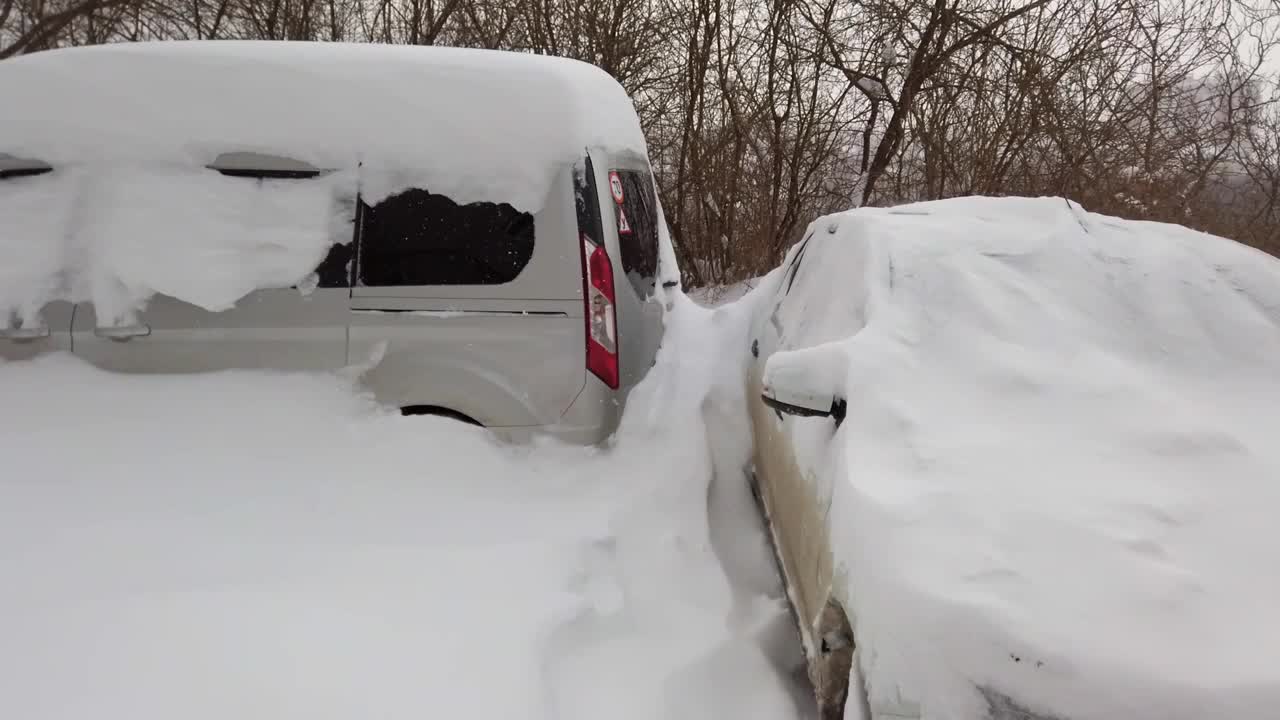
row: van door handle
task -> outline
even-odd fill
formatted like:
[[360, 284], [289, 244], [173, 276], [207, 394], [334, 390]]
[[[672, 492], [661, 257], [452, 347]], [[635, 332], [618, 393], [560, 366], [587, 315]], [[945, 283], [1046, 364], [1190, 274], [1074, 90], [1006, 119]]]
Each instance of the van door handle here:
[[39, 327], [31, 327], [9, 328], [0, 329], [0, 338], [6, 339], [19, 343], [25, 343], [50, 337], [50, 330], [48, 326], [41, 326]]
[[94, 333], [97, 337], [104, 338], [119, 342], [125, 342], [136, 337], [145, 337], [151, 335], [151, 328], [147, 325], [131, 325], [129, 326], [99, 327], [95, 328]]

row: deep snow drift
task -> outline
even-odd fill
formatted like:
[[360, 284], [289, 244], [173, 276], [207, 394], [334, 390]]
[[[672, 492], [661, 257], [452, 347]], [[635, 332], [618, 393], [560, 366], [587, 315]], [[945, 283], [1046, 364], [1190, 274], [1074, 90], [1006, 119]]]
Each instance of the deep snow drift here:
[[799, 652], [754, 515], [743, 511], [741, 473], [747, 449], [740, 439], [708, 432], [706, 418], [742, 419], [741, 368], [720, 366], [715, 348], [742, 342], [744, 316], [730, 308], [714, 314], [679, 299], [666, 352], [634, 397], [614, 446], [601, 451], [550, 445], [501, 447], [480, 431], [435, 418], [403, 418], [373, 405], [340, 376], [235, 372], [177, 377], [111, 376], [63, 355], [0, 365], [0, 389], [8, 409], [0, 417], [0, 638], [0, 716], [29, 720], [291, 720], [440, 717], [657, 720], [727, 717], [769, 720], [796, 716], [804, 706], [792, 676]]
[[927, 718], [986, 717], [980, 685], [1008, 695], [1027, 709], [1065, 720], [1277, 717], [1280, 698], [1280, 540], [1276, 521], [1280, 487], [1280, 262], [1249, 248], [1177, 227], [1104, 218], [1058, 200], [973, 199], [849, 212], [814, 223], [820, 234], [835, 227], [834, 241], [810, 247], [793, 286], [794, 343], [823, 345], [786, 360], [815, 383], [828, 375], [848, 401], [848, 417], [834, 434], [829, 419], [788, 421], [806, 462], [832, 493], [832, 542], [841, 568], [873, 707], [914, 706]]
[[[430, 418], [401, 418], [374, 406], [338, 376], [242, 373], [172, 378], [105, 375], [63, 355], [0, 366], [0, 447], [7, 467], [0, 480], [0, 712], [29, 720], [263, 720], [379, 718], [782, 718], [796, 715], [795, 640], [740, 472], [747, 455], [743, 382], [747, 316], [771, 296], [777, 272], [742, 300], [711, 312], [679, 297], [660, 364], [634, 395], [615, 444], [607, 450], [496, 446], [483, 433]], [[830, 378], [849, 400], [849, 415], [837, 432], [826, 419], [788, 421], [808, 468], [829, 484], [833, 538], [872, 702], [940, 719], [985, 717], [981, 685], [1061, 720], [1269, 718], [1280, 701], [1280, 544], [1273, 519], [1280, 502], [1280, 448], [1273, 439], [1280, 398], [1280, 264], [1256, 252], [1176, 227], [1111, 220], [1053, 200], [969, 200], [850, 212], [814, 224], [839, 236], [801, 266], [795, 343], [830, 343], [808, 353], [810, 382]]]

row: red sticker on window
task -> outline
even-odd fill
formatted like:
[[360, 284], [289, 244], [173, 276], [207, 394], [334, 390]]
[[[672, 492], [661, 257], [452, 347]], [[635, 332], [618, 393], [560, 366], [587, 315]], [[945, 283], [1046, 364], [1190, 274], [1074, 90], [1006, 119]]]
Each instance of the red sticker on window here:
[[624, 191], [622, 182], [619, 173], [611, 170], [609, 180], [611, 194], [616, 203], [620, 205], [624, 203]]
[[624, 235], [631, 234], [632, 230], [625, 216], [625, 213], [621, 207], [619, 208], [618, 227], [618, 231], [620, 235]]

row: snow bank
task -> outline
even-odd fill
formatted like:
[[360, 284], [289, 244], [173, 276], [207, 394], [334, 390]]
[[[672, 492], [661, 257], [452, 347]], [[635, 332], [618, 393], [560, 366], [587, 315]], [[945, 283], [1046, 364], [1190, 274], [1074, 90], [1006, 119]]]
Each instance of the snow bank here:
[[[11, 315], [37, 325], [39, 308], [52, 300], [93, 301], [100, 316], [123, 322], [157, 291], [215, 312], [227, 308], [253, 289], [300, 284], [334, 243], [350, 242], [357, 192], [370, 204], [410, 187], [424, 187], [460, 202], [503, 202], [534, 213], [541, 207], [555, 177], [592, 147], [647, 153], [633, 105], [619, 84], [598, 68], [568, 59], [478, 50], [330, 43], [220, 41], [116, 44], [41, 52], [0, 62], [0, 159], [26, 158], [54, 168], [46, 175], [0, 181], [0, 325]], [[327, 173], [306, 182], [227, 178], [206, 167], [226, 153], [259, 153], [309, 164]]]
[[[742, 402], [740, 383], [720, 378], [716, 348], [742, 341], [747, 315], [739, 308], [710, 313], [677, 296], [667, 342], [657, 366], [635, 391], [614, 446], [602, 451], [545, 444], [516, 448], [497, 445], [479, 430], [438, 418], [402, 418], [354, 391], [350, 380], [327, 375], [233, 372], [176, 377], [108, 374], [63, 355], [0, 365], [0, 390], [10, 411], [0, 415], [0, 638], [0, 715], [29, 720], [227, 720], [343, 720], [424, 718], [695, 720], [710, 716], [765, 720], [794, 717], [803, 699], [791, 677], [799, 653], [785, 607], [741, 585], [719, 563], [713, 535], [733, 545], [733, 527], [750, 529], [752, 518], [708, 500], [713, 472], [744, 465], [746, 445], [707, 426], [706, 404], [729, 409]], [[738, 539], [763, 549], [758, 530]]]
[[848, 416], [829, 445], [833, 424], [819, 419], [789, 422], [800, 446], [829, 448], [807, 458], [833, 491], [832, 532], [873, 708], [919, 711], [927, 718], [1000, 717], [1017, 707], [1065, 720], [1273, 717], [1280, 702], [1280, 540], [1275, 519], [1280, 500], [1280, 261], [1240, 245], [1174, 226], [1116, 220], [1055, 200], [976, 198], [852, 212], [819, 221], [839, 228], [831, 242], [811, 244], [793, 291], [807, 308], [804, 344], [838, 341], [848, 361], [837, 388], [848, 400]]

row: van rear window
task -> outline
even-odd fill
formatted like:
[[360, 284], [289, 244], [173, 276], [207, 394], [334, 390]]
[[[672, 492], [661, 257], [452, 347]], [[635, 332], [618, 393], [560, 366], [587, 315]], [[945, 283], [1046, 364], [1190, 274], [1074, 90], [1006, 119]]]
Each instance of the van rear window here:
[[658, 230], [657, 203], [650, 173], [627, 170], [614, 170], [611, 174], [611, 187], [614, 174], [621, 183], [622, 200], [616, 207], [614, 214], [617, 225], [623, 269], [637, 295], [645, 300], [655, 292], [658, 260]]
[[446, 196], [412, 188], [372, 206], [361, 202], [358, 238], [358, 283], [365, 286], [483, 285], [505, 284], [515, 280], [532, 258], [535, 244], [534, 217], [507, 204], [479, 203], [459, 205]]

